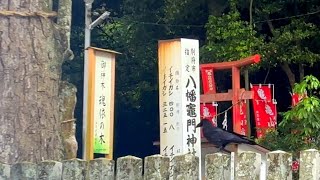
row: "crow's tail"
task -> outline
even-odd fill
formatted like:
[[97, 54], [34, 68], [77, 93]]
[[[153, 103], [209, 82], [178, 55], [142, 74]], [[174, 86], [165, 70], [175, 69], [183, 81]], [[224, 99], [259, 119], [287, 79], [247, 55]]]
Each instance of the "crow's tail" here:
[[248, 141], [248, 144], [252, 145], [256, 145], [258, 144], [254, 141], [249, 139], [245, 139]]

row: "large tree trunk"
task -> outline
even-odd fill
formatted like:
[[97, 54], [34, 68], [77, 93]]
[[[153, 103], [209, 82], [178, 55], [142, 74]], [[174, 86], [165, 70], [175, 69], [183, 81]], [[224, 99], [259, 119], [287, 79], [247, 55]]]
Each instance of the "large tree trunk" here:
[[302, 82], [304, 78], [305, 75], [304, 64], [301, 64], [300, 62], [299, 67], [299, 82]]
[[52, 4], [52, 0], [35, 0], [31, 1], [21, 0], [0, 0], [0, 80], [1, 84], [0, 89], [0, 161], [8, 163], [13, 163], [23, 161], [37, 162], [46, 159], [61, 160], [64, 156], [64, 151], [63, 142], [61, 134], [61, 122], [59, 112], [59, 89], [61, 74], [61, 66], [63, 62], [70, 55], [69, 45], [71, 1], [67, 2], [61, 1], [57, 24], [53, 22], [54, 18], [54, 14], [51, 9]]
[[291, 89], [295, 88], [294, 87], [294, 85], [296, 82], [295, 76], [290, 67], [288, 63], [286, 62], [284, 62], [281, 66], [283, 70], [286, 74], [288, 78], [290, 86], [291, 86]]
[[[295, 75], [291, 69], [288, 63], [289, 62], [284, 62], [281, 66], [282, 70], [286, 73], [287, 77], [288, 78], [291, 89], [295, 88], [294, 87], [295, 82], [296, 83]], [[274, 27], [272, 23], [269, 19], [269, 17], [266, 17], [268, 26], [269, 26], [270, 31], [274, 36]]]

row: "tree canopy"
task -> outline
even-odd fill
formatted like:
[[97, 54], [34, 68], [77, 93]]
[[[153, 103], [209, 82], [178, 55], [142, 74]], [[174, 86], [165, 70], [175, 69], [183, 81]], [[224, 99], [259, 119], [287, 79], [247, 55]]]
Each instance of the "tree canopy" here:
[[[182, 37], [199, 39], [201, 47], [201, 63], [236, 60], [257, 53], [262, 54], [262, 63], [254, 68], [256, 76], [249, 78], [253, 81], [262, 83], [266, 79], [265, 74], [271, 72], [267, 83], [275, 83], [281, 87], [286, 87], [286, 91], [278, 92], [280, 98], [278, 102], [282, 104], [280, 111], [287, 111], [289, 106], [288, 91], [292, 90], [295, 83], [300, 82], [308, 74], [319, 75], [318, 71], [320, 56], [319, 30], [320, 22], [320, 2], [316, 0], [301, 1], [293, 0], [262, 0], [258, 1], [248, 0], [229, 1], [217, 0], [200, 1], [184, 0], [138, 0], [106, 1], [96, 0], [94, 6], [94, 11], [98, 14], [105, 10], [111, 11], [110, 19], [92, 31], [92, 45], [115, 50], [123, 54], [117, 58], [116, 69], [117, 78], [116, 91], [117, 122], [127, 121], [128, 128], [136, 129], [150, 127], [155, 135], [149, 140], [157, 140], [159, 132], [158, 114], [157, 41], [163, 39], [177, 38]], [[83, 45], [83, 17], [78, 8], [74, 8], [81, 16], [75, 16], [72, 39], [73, 50], [77, 53], [76, 60], [65, 65], [65, 76], [78, 85], [81, 94], [82, 82], [81, 76], [83, 64], [82, 55]], [[138, 118], [128, 120], [124, 113], [137, 113]], [[76, 1], [74, 7], [84, 6], [82, 2]], [[287, 76], [279, 77], [279, 75], [271, 75], [274, 73], [282, 73]], [[77, 96], [80, 101], [83, 97]], [[82, 106], [77, 106], [79, 111]]]

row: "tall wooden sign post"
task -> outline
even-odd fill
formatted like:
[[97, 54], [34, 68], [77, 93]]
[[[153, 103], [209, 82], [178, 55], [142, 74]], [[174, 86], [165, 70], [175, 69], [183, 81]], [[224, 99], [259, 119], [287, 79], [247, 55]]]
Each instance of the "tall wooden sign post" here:
[[[161, 154], [167, 156], [172, 160], [174, 156], [189, 153], [201, 158], [201, 142], [199, 129], [196, 129], [196, 125], [200, 122], [200, 96], [199, 53], [199, 44], [198, 40], [181, 38], [183, 39], [176, 39], [159, 41], [158, 52], [159, 62], [158, 60], [159, 70], [159, 93], [160, 127], [160, 146]], [[170, 166], [170, 179], [174, 179], [173, 174], [173, 164], [171, 161]], [[199, 163], [199, 168], [201, 168], [201, 163]]]
[[115, 78], [115, 55], [120, 53], [111, 50], [89, 47], [88, 50], [89, 59], [88, 72], [88, 84], [87, 109], [83, 110], [87, 112], [87, 123], [85, 128], [86, 132], [84, 148], [85, 152], [85, 159], [90, 160], [94, 158], [94, 153], [103, 154], [109, 159], [113, 159], [113, 150], [114, 116], [114, 100]]
[[233, 107], [233, 131], [236, 133], [241, 134], [241, 125], [240, 120], [236, 118], [239, 117], [240, 111], [240, 105], [239, 101], [241, 100], [252, 99], [253, 95], [252, 91], [245, 91], [244, 89], [240, 89], [240, 68], [251, 64], [259, 63], [260, 61], [260, 55], [256, 54], [258, 55], [251, 56], [240, 60], [228, 62], [224, 62], [205, 64], [201, 64], [200, 67], [201, 71], [204, 69], [213, 69], [213, 73], [216, 70], [230, 70], [231, 68], [232, 74], [232, 90], [228, 90], [228, 92], [226, 93], [216, 93], [216, 89], [211, 89], [206, 93], [202, 95], [200, 99], [201, 103], [208, 103], [222, 101], [232, 101]]

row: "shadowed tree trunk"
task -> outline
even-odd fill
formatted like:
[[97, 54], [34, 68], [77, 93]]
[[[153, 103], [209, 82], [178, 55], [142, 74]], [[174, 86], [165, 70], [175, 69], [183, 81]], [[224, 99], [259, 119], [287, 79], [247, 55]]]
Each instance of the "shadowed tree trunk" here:
[[[25, 161], [37, 162], [46, 159], [60, 160], [64, 158], [63, 138], [61, 134], [61, 123], [59, 109], [59, 88], [61, 81], [61, 66], [64, 60], [72, 58], [72, 52], [69, 48], [69, 44], [71, 13], [71, 0], [66, 1], [60, 0], [58, 16], [52, 10], [52, 0], [34, 0], [30, 1], [22, 0], [1, 0], [0, 3], [0, 110], [0, 161], [10, 163]], [[57, 18], [57, 24], [53, 21]]]
[[281, 66], [281, 67], [286, 74], [288, 78], [291, 89], [295, 88], [294, 87], [294, 85], [296, 82], [295, 76], [290, 67], [288, 63], [286, 62], [284, 62]]
[[[295, 88], [294, 87], [295, 82], [296, 83], [295, 75], [294, 73], [291, 69], [288, 63], [289, 62], [283, 62], [281, 65], [282, 70], [286, 73], [291, 89]], [[270, 31], [274, 36], [274, 28], [272, 22], [268, 19], [270, 18], [266, 17], [268, 26], [269, 26]]]

